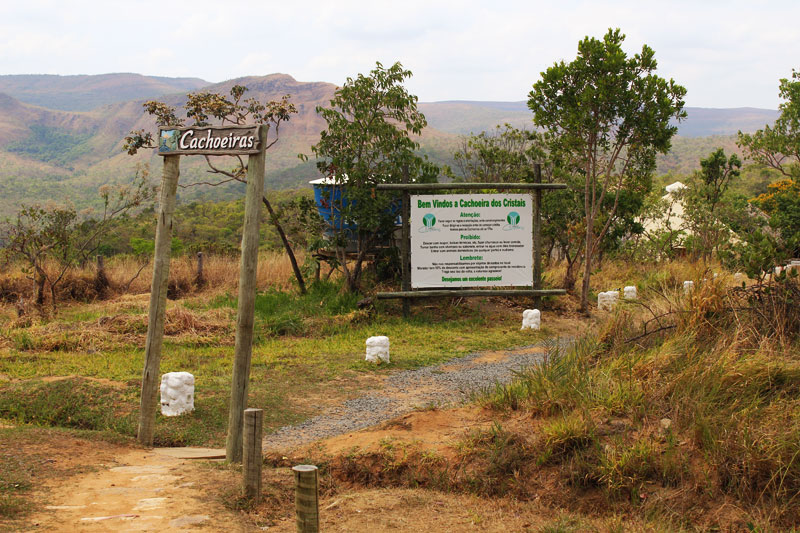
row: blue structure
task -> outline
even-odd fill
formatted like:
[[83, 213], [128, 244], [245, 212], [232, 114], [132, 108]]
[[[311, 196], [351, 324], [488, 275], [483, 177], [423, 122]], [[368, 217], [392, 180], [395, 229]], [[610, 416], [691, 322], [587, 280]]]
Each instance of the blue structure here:
[[[346, 183], [338, 183], [330, 178], [326, 177], [308, 182], [313, 186], [315, 202], [320, 215], [326, 223], [326, 237], [332, 237], [335, 229], [341, 229], [346, 232], [348, 241], [347, 252], [357, 250], [357, 225], [353, 223], [342, 223], [340, 208], [347, 207], [349, 203]], [[402, 201], [398, 199], [390, 206], [390, 213], [396, 217], [395, 224], [398, 227], [402, 225], [401, 214]]]
[[346, 207], [349, 203], [346, 193], [347, 184], [337, 183], [332, 178], [321, 178], [308, 183], [313, 185], [315, 202], [320, 215], [326, 223], [327, 227], [326, 234], [332, 234], [332, 228], [342, 228], [346, 230], [354, 236], [357, 228], [355, 224], [348, 224], [342, 225], [340, 207]]

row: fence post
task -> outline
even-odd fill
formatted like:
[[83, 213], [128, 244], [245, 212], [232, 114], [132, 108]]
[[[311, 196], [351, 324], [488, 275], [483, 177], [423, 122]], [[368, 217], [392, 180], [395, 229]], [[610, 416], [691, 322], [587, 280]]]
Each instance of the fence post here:
[[198, 288], [201, 288], [205, 286], [204, 270], [204, 256], [203, 252], [197, 252], [197, 268], [195, 280], [195, 283]]
[[[402, 192], [401, 217], [402, 226], [401, 235], [401, 257], [402, 291], [411, 291], [410, 239], [410, 192], [405, 188]], [[402, 310], [404, 318], [409, 318], [410, 314], [410, 301], [404, 298], [402, 301]], [[404, 166], [403, 171], [403, 183], [407, 184], [410, 180], [408, 166]]]
[[319, 533], [318, 483], [318, 467], [311, 465], [298, 465], [292, 468], [295, 475], [296, 489], [295, 497], [296, 511], [296, 524], [298, 533]]
[[109, 286], [109, 282], [106, 273], [104, 265], [104, 258], [101, 254], [96, 256], [97, 269], [95, 281], [95, 289], [98, 294], [101, 298], [105, 296], [106, 291]]
[[243, 493], [246, 498], [251, 499], [255, 503], [259, 502], [262, 486], [262, 444], [263, 410], [259, 409], [249, 408], [244, 410], [243, 449]]
[[[542, 272], [541, 249], [541, 189], [534, 189], [534, 224], [533, 237], [534, 259], [533, 286], [534, 290], [541, 290], [542, 286]], [[538, 163], [534, 163], [534, 183], [541, 183], [541, 165]], [[541, 310], [542, 300], [542, 296], [538, 295], [534, 297], [534, 308]]]

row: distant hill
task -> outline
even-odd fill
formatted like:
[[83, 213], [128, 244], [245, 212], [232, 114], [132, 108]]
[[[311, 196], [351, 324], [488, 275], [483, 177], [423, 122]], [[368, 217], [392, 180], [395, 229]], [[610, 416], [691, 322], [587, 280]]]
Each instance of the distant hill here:
[[149, 76], [131, 73], [114, 73], [98, 75], [73, 75], [69, 76], [51, 75], [0, 75], [0, 92], [7, 94], [22, 102], [51, 109], [70, 111], [87, 111], [105, 105], [139, 99], [150, 99], [173, 93], [192, 91], [211, 84], [199, 78], [176, 78]]
[[[532, 115], [525, 101], [512, 102], [470, 101], [441, 101], [443, 102], [421, 103], [420, 107], [431, 126], [442, 131], [464, 135], [481, 132], [498, 124], [508, 123], [518, 128], [533, 128]], [[703, 137], [717, 135], [734, 135], [739, 131], [752, 132], [774, 122], [778, 115], [778, 110], [751, 108], [739, 108], [723, 109], [687, 107], [687, 118], [678, 124], [678, 135], [685, 137]]]
[[[127, 182], [132, 177], [138, 164], [148, 163], [154, 178], [158, 179], [161, 167], [160, 157], [146, 150], [132, 158], [122, 151], [122, 140], [132, 129], [156, 130], [154, 120], [143, 113], [142, 104], [146, 99], [158, 98], [179, 109], [185, 104], [187, 91], [195, 90], [202, 80], [184, 79], [190, 87], [183, 90], [180, 79], [147, 77], [136, 75], [81, 76], [0, 76], [0, 86], [15, 77], [18, 89], [24, 85], [31, 94], [37, 86], [40, 95], [49, 94], [50, 99], [33, 106], [11, 95], [0, 94], [0, 196], [0, 219], [16, 211], [20, 203], [71, 200], [79, 209], [95, 203], [100, 185]], [[227, 93], [235, 83], [249, 87], [248, 96], [264, 99], [277, 99], [289, 93], [299, 112], [281, 127], [279, 142], [267, 153], [267, 189], [279, 189], [302, 186], [318, 175], [314, 162], [298, 160], [297, 153], [309, 154], [325, 124], [315, 111], [316, 106], [329, 104], [337, 86], [324, 82], [300, 82], [285, 74], [239, 78], [221, 83], [202, 86], [204, 90]], [[524, 102], [484, 102], [452, 101], [419, 104], [430, 124], [420, 139], [422, 152], [435, 162], [452, 165], [452, 156], [462, 135], [487, 130], [506, 122], [521, 127], [529, 127], [531, 118]], [[753, 109], [711, 109], [689, 108], [689, 119], [680, 126], [682, 134], [673, 140], [673, 152], [658, 159], [658, 172], [687, 173], [699, 168], [699, 159], [721, 146], [729, 153], [737, 151], [733, 134], [738, 130], [752, 131], [773, 120], [778, 112]], [[200, 186], [179, 189], [179, 201], [233, 199], [244, 193], [242, 184], [230, 183], [218, 187]], [[181, 164], [181, 185], [214, 180], [201, 157], [185, 157]], [[136, 91], [168, 89], [168, 93], [140, 95], [132, 99], [101, 105], [94, 104], [120, 98], [124, 76], [141, 83]], [[60, 97], [74, 106], [81, 100], [89, 110], [69, 111], [55, 109]], [[83, 93], [78, 78], [88, 78], [87, 92]], [[65, 94], [58, 96], [55, 86], [64, 88]]]

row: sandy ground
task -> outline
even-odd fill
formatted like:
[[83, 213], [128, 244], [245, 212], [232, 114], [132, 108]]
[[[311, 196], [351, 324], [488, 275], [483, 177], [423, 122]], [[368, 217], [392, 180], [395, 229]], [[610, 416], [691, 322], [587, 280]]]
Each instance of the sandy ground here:
[[116, 532], [151, 531], [167, 532], [184, 530], [215, 532], [224, 530], [234, 532], [250, 530], [236, 513], [223, 507], [219, 500], [208, 492], [210, 482], [215, 478], [226, 474], [188, 460], [169, 457], [151, 451], [134, 449], [120, 452], [110, 463], [100, 465], [97, 470], [70, 478], [47, 491], [45, 497], [46, 505], [25, 520], [37, 531]]

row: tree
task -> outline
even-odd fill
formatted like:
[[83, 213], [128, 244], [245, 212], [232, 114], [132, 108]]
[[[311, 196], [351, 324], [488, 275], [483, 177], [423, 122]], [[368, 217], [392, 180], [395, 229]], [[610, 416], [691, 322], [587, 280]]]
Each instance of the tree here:
[[[550, 154], [556, 166], [573, 175], [580, 177], [583, 184], [585, 234], [584, 243], [584, 274], [581, 295], [581, 310], [587, 312], [592, 261], [616, 214], [622, 192], [648, 181], [655, 167], [655, 154], [667, 152], [677, 127], [670, 124], [671, 119], [679, 120], [687, 116], [683, 110], [685, 89], [672, 80], [668, 81], [654, 74], [657, 65], [652, 48], [644, 45], [641, 52], [629, 58], [620, 45], [625, 37], [619, 29], [609, 30], [602, 40], [588, 37], [578, 43], [578, 57], [569, 64], [562, 61], [547, 69], [529, 94], [528, 106], [533, 111], [535, 124], [544, 129]], [[614, 198], [603, 224], [598, 224], [601, 206], [606, 205], [606, 198]]]
[[493, 132], [481, 132], [480, 134], [462, 138], [458, 149], [454, 155], [454, 162], [460, 173], [452, 176], [458, 179], [477, 182], [494, 183], [524, 182], [532, 180], [534, 163], [544, 161], [544, 152], [541, 145], [541, 137], [537, 132], [518, 129], [506, 123], [503, 127], [498, 125]]
[[785, 255], [792, 256], [800, 256], [800, 180], [783, 179], [768, 186], [768, 192], [761, 195], [750, 201], [769, 216], [769, 225], [780, 234]]
[[14, 221], [5, 221], [3, 234], [6, 245], [3, 251], [7, 257], [25, 262], [35, 287], [35, 303], [41, 307], [45, 300], [45, 287], [49, 285], [52, 308], [57, 310], [57, 288], [71, 268], [86, 262], [97, 249], [104, 234], [110, 229], [112, 221], [153, 198], [155, 189], [150, 183], [146, 169], [139, 169], [132, 185], [113, 188], [107, 186], [101, 187], [100, 192], [104, 209], [98, 218], [81, 217], [72, 205], [22, 205]]
[[726, 213], [725, 206], [730, 204], [722, 201], [731, 182], [740, 176], [741, 162], [736, 154], [727, 157], [722, 148], [713, 152], [705, 159], [701, 159], [701, 170], [695, 173], [687, 182], [687, 187], [681, 190], [678, 196], [684, 207], [685, 228], [688, 234], [686, 240], [688, 246], [707, 261], [720, 245], [728, 241], [731, 235], [730, 223], [731, 213]]
[[[410, 94], [401, 83], [413, 74], [398, 62], [386, 69], [379, 61], [367, 77], [360, 73], [356, 78], [348, 78], [343, 86], [337, 89], [329, 107], [317, 107], [317, 111], [328, 123], [318, 142], [312, 149], [317, 158], [317, 167], [334, 186], [345, 191], [340, 197], [333, 195], [328, 200], [336, 203], [335, 208], [339, 214], [332, 229], [337, 257], [345, 276], [347, 290], [357, 292], [360, 288], [364, 260], [378, 242], [392, 232], [397, 214], [395, 195], [374, 191], [374, 185], [381, 183], [398, 183], [406, 179], [410, 181], [434, 181], [439, 170], [415, 154], [419, 145], [411, 136], [420, 134], [427, 123], [423, 114], [417, 110], [417, 97]], [[347, 264], [346, 247], [349, 233], [356, 242], [356, 256], [352, 266]]]
[[[265, 150], [271, 147], [279, 140], [279, 129], [282, 123], [288, 121], [293, 113], [297, 112], [296, 107], [290, 101], [289, 95], [285, 95], [280, 101], [261, 102], [255, 98], [243, 99], [248, 88], [235, 84], [230, 91], [230, 98], [220, 94], [207, 92], [190, 93], [184, 106], [186, 118], [192, 121], [194, 126], [202, 127], [211, 125], [211, 120], [215, 120], [223, 125], [228, 124], [242, 125], [249, 124], [261, 124], [269, 126], [267, 136], [272, 133], [274, 138], [264, 138]], [[210, 173], [222, 175], [227, 178], [217, 182], [201, 182], [178, 185], [183, 188], [199, 185], [217, 186], [232, 181], [246, 183], [247, 166], [241, 156], [234, 156], [237, 162], [232, 169], [224, 169], [216, 166], [209, 157], [205, 156]], [[301, 294], [306, 292], [304, 280], [290, 243], [268, 198], [264, 195], [262, 200], [269, 214], [270, 221], [278, 232], [291, 263]], [[149, 101], [142, 105], [148, 114], [155, 116], [157, 125], [164, 127], [183, 127], [185, 120], [179, 117], [174, 108], [160, 101]], [[132, 156], [141, 148], [155, 148], [153, 134], [142, 129], [130, 133], [125, 139], [124, 149]]]
[[780, 79], [779, 94], [783, 101], [779, 106], [780, 114], [772, 127], [768, 125], [753, 134], [745, 134], [739, 131], [737, 144], [743, 149], [747, 158], [776, 170], [783, 175], [784, 179], [770, 185], [767, 192], [755, 198], [752, 202], [769, 215], [770, 226], [779, 232], [784, 242], [784, 251], [792, 255], [800, 255], [800, 72], [793, 70], [791, 79]]
[[800, 180], [800, 72], [793, 70], [791, 79], [780, 79], [779, 94], [784, 101], [779, 105], [780, 115], [772, 127], [766, 125], [763, 129], [751, 134], [746, 134], [739, 131], [737, 143], [743, 150], [747, 158], [779, 171], [785, 177], [794, 181]]

